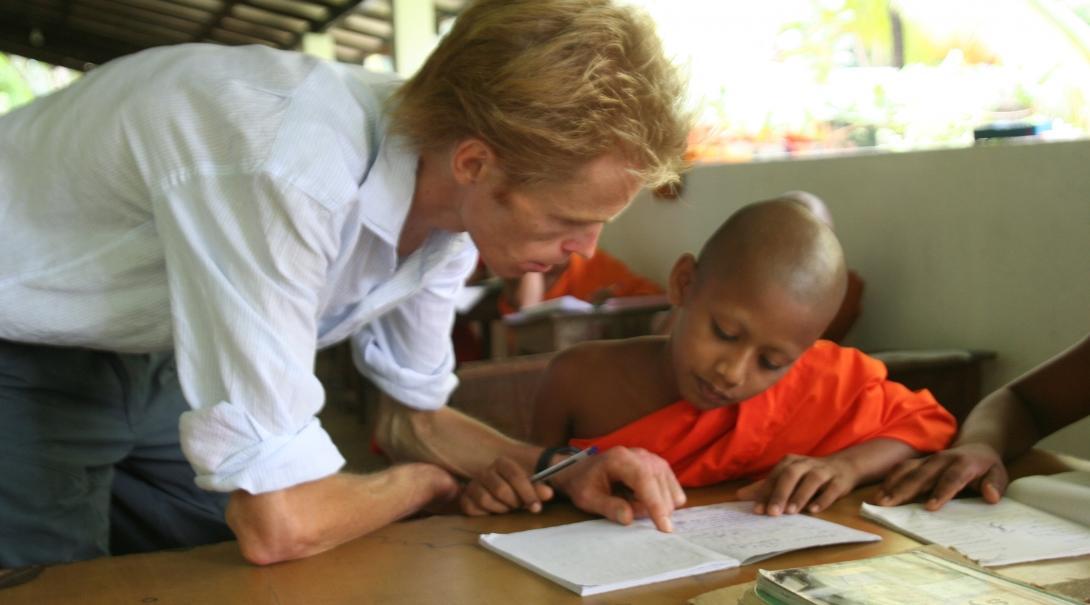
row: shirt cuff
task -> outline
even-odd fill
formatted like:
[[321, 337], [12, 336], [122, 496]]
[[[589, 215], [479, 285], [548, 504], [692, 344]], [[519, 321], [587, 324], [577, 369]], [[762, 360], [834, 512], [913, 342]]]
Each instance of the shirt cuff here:
[[435, 374], [424, 373], [399, 365], [371, 339], [365, 339], [352, 349], [354, 363], [359, 372], [371, 381], [386, 394], [404, 404], [417, 410], [435, 410], [443, 407], [458, 384], [458, 380], [453, 371], [446, 369], [454, 366], [450, 359], [441, 366], [445, 369]]
[[346, 463], [317, 418], [313, 418], [293, 434], [271, 434], [264, 430], [243, 407], [222, 401], [216, 405], [182, 413], [180, 420], [180, 433], [183, 452], [196, 471], [195, 483], [204, 490], [227, 492], [242, 489], [254, 495], [287, 488], [334, 474]]

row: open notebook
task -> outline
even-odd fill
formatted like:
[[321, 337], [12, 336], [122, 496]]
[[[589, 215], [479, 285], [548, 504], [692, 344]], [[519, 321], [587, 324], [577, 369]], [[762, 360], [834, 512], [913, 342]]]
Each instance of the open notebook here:
[[785, 552], [817, 546], [881, 540], [879, 536], [804, 515], [770, 517], [751, 513], [753, 502], [733, 502], [683, 509], [673, 513], [674, 533], [657, 532], [650, 520], [641, 520], [627, 527], [602, 519], [507, 534], [484, 534], [480, 538], [481, 545], [581, 595], [589, 595], [750, 564]]
[[861, 515], [920, 540], [946, 546], [985, 566], [998, 566], [1033, 561], [1090, 554], [1090, 473], [1076, 471], [1047, 476], [1029, 476], [1012, 482], [1005, 497], [997, 504], [991, 505], [978, 498], [952, 500], [939, 511], [929, 512], [919, 504], [885, 507], [863, 504]]

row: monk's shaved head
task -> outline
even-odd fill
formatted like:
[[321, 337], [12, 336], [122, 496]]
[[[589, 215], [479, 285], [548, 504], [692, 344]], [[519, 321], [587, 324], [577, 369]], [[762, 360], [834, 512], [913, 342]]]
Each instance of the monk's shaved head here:
[[748, 205], [734, 213], [706, 242], [697, 260], [697, 283], [702, 284], [710, 280], [725, 280], [763, 289], [773, 287], [786, 293], [799, 302], [827, 314], [830, 321], [843, 299], [846, 286], [846, 271], [842, 248], [831, 229], [796, 199], [778, 198]]

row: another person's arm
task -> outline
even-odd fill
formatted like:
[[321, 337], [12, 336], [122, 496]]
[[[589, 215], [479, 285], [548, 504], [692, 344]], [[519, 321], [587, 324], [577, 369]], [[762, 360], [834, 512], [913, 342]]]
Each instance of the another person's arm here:
[[878, 499], [879, 504], [892, 506], [926, 495], [925, 507], [937, 510], [967, 486], [976, 489], [989, 502], [997, 502], [1006, 490], [1008, 478], [1004, 463], [1024, 453], [1042, 438], [1090, 414], [1090, 336], [1061, 354], [984, 398], [971, 412], [951, 448], [928, 457], [902, 463], [887, 478]]

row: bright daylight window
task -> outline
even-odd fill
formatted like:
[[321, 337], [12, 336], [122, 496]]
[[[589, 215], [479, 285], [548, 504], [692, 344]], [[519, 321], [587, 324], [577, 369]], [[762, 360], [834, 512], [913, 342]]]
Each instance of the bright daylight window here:
[[35, 98], [64, 87], [79, 76], [79, 72], [62, 67], [56, 66], [17, 56], [0, 53], [0, 115]]
[[903, 150], [974, 144], [974, 129], [1009, 132], [1015, 127], [1037, 133], [1039, 138], [1078, 138], [1090, 134], [1090, 0], [776, 0], [765, 2], [730, 0], [627, 0], [647, 9], [657, 21], [668, 51], [689, 67], [692, 101], [699, 115], [690, 150], [699, 162], [741, 161], [864, 148]]

